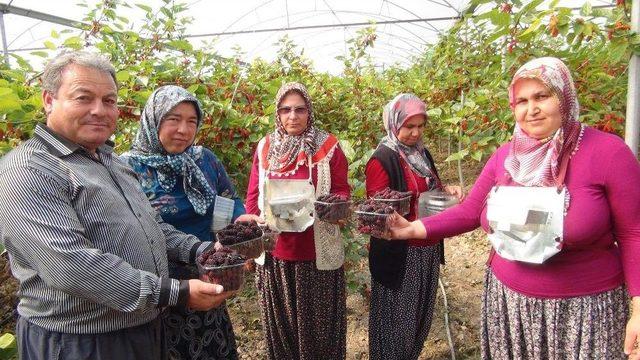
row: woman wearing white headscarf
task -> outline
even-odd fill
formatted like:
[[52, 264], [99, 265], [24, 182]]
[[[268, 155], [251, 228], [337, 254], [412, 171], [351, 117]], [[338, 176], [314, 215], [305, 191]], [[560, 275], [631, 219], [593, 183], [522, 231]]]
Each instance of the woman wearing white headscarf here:
[[[348, 164], [336, 137], [315, 127], [311, 100], [305, 87], [298, 83], [289, 83], [282, 86], [276, 97], [275, 130], [260, 141], [255, 153], [247, 193], [246, 205], [248, 213], [263, 216], [268, 224], [275, 224], [282, 232], [278, 237], [274, 251], [267, 254], [264, 265], [257, 265], [256, 278], [269, 359], [344, 359], [346, 350], [346, 298], [344, 268], [344, 251], [339, 226], [314, 220], [312, 203], [315, 197], [331, 193], [349, 197], [351, 192], [347, 180]], [[293, 211], [279, 213], [276, 204], [288, 203]]]

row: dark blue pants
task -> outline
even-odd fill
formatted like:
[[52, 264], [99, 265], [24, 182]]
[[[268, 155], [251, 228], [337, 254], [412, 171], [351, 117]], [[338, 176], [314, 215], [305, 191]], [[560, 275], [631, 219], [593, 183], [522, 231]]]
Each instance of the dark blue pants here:
[[151, 322], [139, 326], [106, 333], [94, 334], [72, 334], [50, 331], [31, 323], [23, 317], [19, 317], [16, 327], [19, 355], [20, 360], [63, 359], [122, 360], [165, 360], [167, 356], [166, 346], [162, 324], [159, 317]]

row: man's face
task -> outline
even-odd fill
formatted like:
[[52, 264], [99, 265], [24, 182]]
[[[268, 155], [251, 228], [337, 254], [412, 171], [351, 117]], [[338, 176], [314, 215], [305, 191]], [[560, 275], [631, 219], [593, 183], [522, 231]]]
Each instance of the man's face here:
[[47, 124], [52, 130], [73, 142], [93, 152], [107, 140], [114, 133], [119, 112], [117, 105], [117, 89], [114, 81], [109, 74], [96, 69], [75, 64], [70, 64], [62, 71], [60, 87], [56, 95], [43, 90], [43, 101], [45, 110], [47, 114]]

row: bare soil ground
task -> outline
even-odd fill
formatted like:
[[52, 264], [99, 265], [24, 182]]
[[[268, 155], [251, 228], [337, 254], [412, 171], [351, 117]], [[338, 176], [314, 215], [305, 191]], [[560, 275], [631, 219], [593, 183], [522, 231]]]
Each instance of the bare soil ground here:
[[[441, 277], [447, 297], [451, 334], [454, 344], [456, 359], [479, 359], [479, 340], [480, 306], [485, 267], [489, 246], [482, 232], [477, 230], [471, 233], [452, 238], [445, 242], [446, 248], [447, 265], [441, 269]], [[228, 303], [236, 334], [241, 359], [264, 359], [265, 348], [259, 310], [252, 276], [245, 283], [244, 292]], [[368, 299], [360, 293], [350, 293], [347, 300], [347, 359], [368, 359], [368, 322], [369, 310]], [[443, 293], [439, 291], [431, 330], [419, 359], [450, 359], [451, 355], [445, 330]]]

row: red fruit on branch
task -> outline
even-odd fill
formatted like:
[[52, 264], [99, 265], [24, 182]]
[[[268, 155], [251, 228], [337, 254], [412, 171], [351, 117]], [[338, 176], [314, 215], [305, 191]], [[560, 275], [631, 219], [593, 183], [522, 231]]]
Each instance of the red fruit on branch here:
[[502, 4], [500, 10], [505, 13], [511, 13], [512, 9], [512, 5], [506, 2]]

